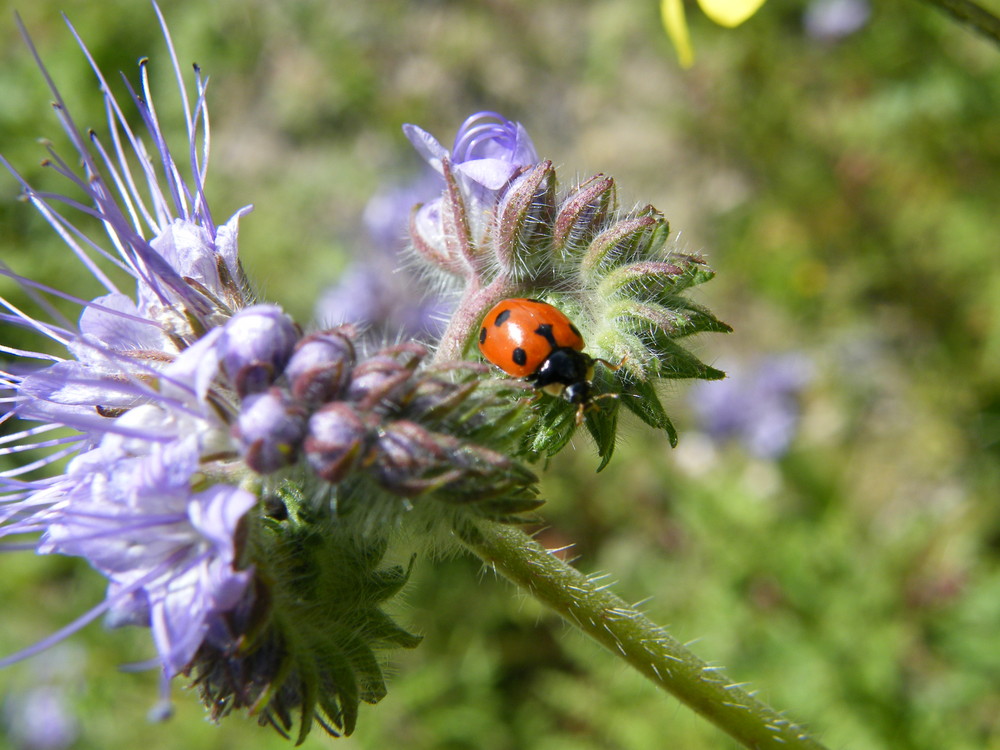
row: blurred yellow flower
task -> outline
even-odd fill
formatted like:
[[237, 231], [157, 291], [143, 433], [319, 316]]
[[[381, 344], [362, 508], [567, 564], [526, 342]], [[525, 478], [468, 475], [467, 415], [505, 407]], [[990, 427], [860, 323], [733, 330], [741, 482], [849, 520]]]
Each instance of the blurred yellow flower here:
[[[683, 67], [690, 67], [693, 63], [693, 54], [682, 0], [661, 0], [660, 8], [663, 25], [677, 52], [680, 63]], [[698, 0], [699, 5], [704, 13], [715, 23], [728, 28], [732, 28], [744, 22], [760, 8], [765, 0]]]

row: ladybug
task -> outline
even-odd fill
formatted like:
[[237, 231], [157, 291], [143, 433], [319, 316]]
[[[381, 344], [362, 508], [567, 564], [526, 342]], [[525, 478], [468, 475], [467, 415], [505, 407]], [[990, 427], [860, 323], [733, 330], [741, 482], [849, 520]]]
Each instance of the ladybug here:
[[600, 361], [583, 352], [585, 344], [580, 331], [560, 310], [542, 301], [528, 298], [514, 298], [501, 301], [486, 314], [479, 334], [479, 349], [485, 358], [510, 375], [527, 379], [543, 392], [579, 405], [578, 422], [582, 419], [583, 409], [592, 401], [591, 386], [596, 361]]

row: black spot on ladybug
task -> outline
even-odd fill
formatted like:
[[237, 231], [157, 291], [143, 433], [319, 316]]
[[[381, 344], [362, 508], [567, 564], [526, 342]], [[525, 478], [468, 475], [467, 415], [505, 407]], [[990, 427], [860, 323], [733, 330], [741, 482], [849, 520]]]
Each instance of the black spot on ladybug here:
[[479, 337], [479, 341], [480, 345], [484, 344], [486, 340], [487, 336], [487, 330], [485, 326], [481, 328]]
[[511, 310], [508, 308], [499, 313], [496, 318], [494, 322], [494, 326], [501, 326], [507, 321], [511, 314]]
[[520, 347], [516, 347], [512, 353], [512, 359], [515, 364], [519, 366], [524, 366], [527, 361], [527, 355], [524, 349]]
[[582, 338], [582, 335], [577, 327], [572, 323], [570, 323], [569, 327], [572, 332], [577, 336], [581, 338]]
[[553, 349], [558, 346], [553, 333], [551, 324], [540, 324], [534, 331], [536, 334], [546, 339], [546, 340]]

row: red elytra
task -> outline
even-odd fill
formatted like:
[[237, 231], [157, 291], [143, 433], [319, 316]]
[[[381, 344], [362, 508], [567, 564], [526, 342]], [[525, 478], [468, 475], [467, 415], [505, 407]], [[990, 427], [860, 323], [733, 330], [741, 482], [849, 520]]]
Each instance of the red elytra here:
[[585, 345], [582, 335], [566, 315], [556, 308], [542, 301], [526, 298], [514, 298], [501, 301], [486, 314], [480, 331], [479, 348], [485, 358], [512, 376], [526, 378], [542, 391], [582, 406], [590, 400], [590, 382], [593, 376], [594, 359], [582, 351]]

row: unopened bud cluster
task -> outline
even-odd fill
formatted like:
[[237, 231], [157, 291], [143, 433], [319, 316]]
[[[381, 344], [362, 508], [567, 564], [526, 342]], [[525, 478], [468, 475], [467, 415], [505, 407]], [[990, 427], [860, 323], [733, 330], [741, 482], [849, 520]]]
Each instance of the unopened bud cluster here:
[[[533, 474], [496, 448], [509, 447], [516, 432], [490, 430], [498, 417], [518, 410], [516, 399], [502, 398], [478, 387], [486, 369], [476, 365], [448, 368], [422, 368], [428, 351], [414, 342], [385, 347], [365, 356], [358, 356], [353, 328], [345, 326], [300, 337], [297, 328], [277, 306], [257, 305], [240, 311], [223, 326], [219, 342], [221, 372], [236, 392], [239, 404], [232, 430], [247, 467], [264, 476], [300, 464], [321, 481], [335, 486], [353, 478], [369, 481], [396, 497], [412, 498], [433, 492], [435, 498], [501, 518], [535, 507]], [[351, 503], [351, 494], [341, 491], [338, 504], [342, 513]]]
[[[601, 174], [561, 191], [552, 162], [539, 160], [520, 126], [488, 112], [467, 121], [450, 153], [422, 130], [409, 125], [406, 134], [444, 179], [442, 198], [415, 211], [410, 226], [414, 249], [430, 268], [460, 281], [464, 294], [437, 351], [438, 361], [472, 357], [474, 337], [487, 310], [507, 297], [539, 298], [561, 309], [581, 329], [590, 355], [613, 364], [596, 370], [595, 392], [619, 395], [588, 411], [586, 423], [606, 463], [613, 450], [617, 408], [620, 403], [676, 442], [676, 434], [656, 394], [657, 379], [693, 378], [718, 379], [724, 374], [703, 363], [676, 341], [699, 332], [725, 332], [732, 329], [683, 295], [689, 288], [712, 278], [713, 272], [700, 257], [676, 251], [669, 239], [669, 224], [652, 205], [623, 213], [618, 207], [614, 180]], [[563, 446], [572, 430], [572, 406], [547, 400], [532, 447], [552, 453]], [[552, 431], [553, 420], [562, 426]], [[494, 122], [486, 128], [483, 118]]]

